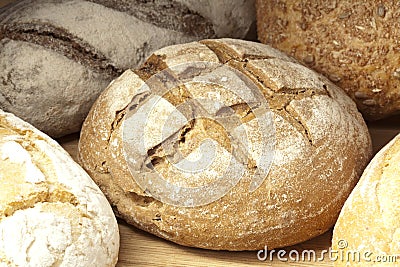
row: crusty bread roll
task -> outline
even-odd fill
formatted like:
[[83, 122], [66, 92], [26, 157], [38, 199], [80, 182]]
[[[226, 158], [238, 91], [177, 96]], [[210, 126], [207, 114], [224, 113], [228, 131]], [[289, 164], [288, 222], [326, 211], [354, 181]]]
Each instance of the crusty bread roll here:
[[257, 0], [256, 3], [258, 36], [260, 41], [279, 49], [293, 56], [303, 63], [326, 76], [347, 92], [350, 97], [355, 101], [366, 119], [375, 120], [400, 112], [400, 70], [399, 66], [400, 56], [398, 44], [400, 33], [397, 29], [400, 27], [398, 18], [400, 14], [398, 1], [376, 1], [372, 0], [362, 1], [349, 1], [345, 0], [331, 1], [309, 1], [285, 0], [281, 1], [267, 0]]
[[95, 102], [83, 126], [79, 143], [79, 157], [81, 164], [105, 193], [118, 215], [133, 225], [159, 236], [183, 245], [219, 250], [249, 250], [287, 246], [309, 239], [326, 231], [333, 225], [345, 200], [361, 174], [371, 155], [371, 141], [365, 124], [353, 101], [340, 89], [324, 78], [271, 47], [258, 43], [232, 39], [215, 39], [167, 47], [155, 52], [140, 69], [127, 71], [112, 83]]
[[[400, 256], [400, 135], [398, 135], [380, 151], [375, 156], [365, 170], [360, 180], [348, 199], [345, 203], [334, 229], [333, 235], [332, 248], [339, 252], [335, 255], [339, 258], [335, 262], [335, 266], [399, 266]], [[344, 254], [344, 258], [340, 257]]]
[[255, 19], [254, 0], [215, 1], [207, 0], [176, 0], [142, 1], [93, 0], [89, 1], [77, 0], [24, 0], [0, 9], [0, 108], [13, 113], [53, 137], [58, 137], [79, 131], [82, 123], [94, 101], [111, 80], [117, 77], [126, 69], [136, 67], [156, 49], [169, 45], [217, 36], [244, 38]]
[[115, 266], [118, 257], [119, 239], [117, 222], [110, 206], [103, 194], [82, 168], [54, 141], [30, 125], [11, 114], [0, 111], [0, 266]]

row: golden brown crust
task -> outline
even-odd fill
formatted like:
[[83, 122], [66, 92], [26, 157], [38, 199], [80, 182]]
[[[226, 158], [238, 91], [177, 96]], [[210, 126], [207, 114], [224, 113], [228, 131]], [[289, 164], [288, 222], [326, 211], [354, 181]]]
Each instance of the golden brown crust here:
[[[239, 40], [222, 39], [204, 41], [168, 47], [154, 53], [164, 66], [170, 67], [177, 64], [198, 61], [221, 62], [238, 70], [254, 81], [271, 107], [276, 136], [275, 157], [270, 171], [260, 188], [252, 192], [248, 191], [255, 162], [249, 160], [245, 174], [235, 187], [219, 200], [199, 207], [178, 207], [159, 202], [141, 189], [133, 178], [124, 156], [123, 143], [123, 126], [128, 106], [132, 99], [141, 106], [141, 98], [148, 97], [142, 86], [144, 82], [138, 75], [129, 70], [111, 84], [97, 100], [83, 126], [79, 146], [79, 157], [82, 165], [106, 194], [118, 215], [135, 226], [182, 245], [221, 250], [250, 250], [263, 248], [265, 244], [270, 248], [294, 244], [309, 239], [326, 231], [332, 226], [342, 205], [359, 177], [371, 154], [371, 142], [366, 126], [352, 101], [338, 88], [323, 77], [294, 62], [291, 58], [268, 46]], [[196, 120], [193, 124], [179, 130], [186, 137], [179, 147], [182, 153], [187, 154], [198, 146], [201, 138], [211, 137], [230, 154], [231, 144], [225, 144], [226, 137], [222, 129], [207, 120]], [[168, 99], [177, 104], [187, 101], [191, 97], [199, 97], [219, 90], [217, 86], [191, 84], [168, 95]], [[226, 98], [247, 127], [254, 127], [254, 118], [246, 105], [228, 94], [220, 93], [221, 97]], [[154, 164], [158, 171], [167, 173], [168, 165], [163, 160], [165, 151], [156, 147], [147, 154], [157, 160]], [[168, 175], [168, 179], [190, 184], [178, 175]], [[252, 136], [256, 143], [258, 136]], [[141, 77], [148, 77], [139, 73]]]
[[[400, 179], [399, 175], [400, 171], [400, 135], [398, 135], [375, 156], [365, 170], [359, 182], [344, 205], [334, 229], [332, 245], [332, 248], [339, 251], [360, 253], [361, 257], [361, 262], [351, 262], [351, 266], [393, 266], [397, 266], [387, 258], [387, 265], [383, 262], [373, 262], [381, 256], [396, 256], [399, 262], [400, 240]], [[335, 266], [346, 266], [346, 259], [343, 261], [339, 260], [335, 262]], [[372, 253], [367, 255], [371, 262], [367, 262], [363, 257], [366, 253]]]
[[306, 65], [323, 74], [347, 92], [350, 97], [355, 101], [366, 119], [375, 120], [400, 112], [400, 73], [399, 64], [400, 56], [397, 43], [400, 36], [398, 30], [400, 25], [398, 19], [400, 14], [397, 1], [314, 1], [270, 0], [257, 0], [257, 24], [259, 40], [264, 43], [269, 44], [291, 55]]

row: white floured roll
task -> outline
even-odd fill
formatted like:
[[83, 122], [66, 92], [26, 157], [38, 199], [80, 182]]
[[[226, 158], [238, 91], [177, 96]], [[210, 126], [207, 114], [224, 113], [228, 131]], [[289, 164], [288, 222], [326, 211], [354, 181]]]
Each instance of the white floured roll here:
[[117, 262], [119, 246], [119, 236], [117, 222], [109, 204], [100, 190], [81, 167], [53, 140], [30, 125], [13, 115], [0, 110], [0, 266], [114, 266]]

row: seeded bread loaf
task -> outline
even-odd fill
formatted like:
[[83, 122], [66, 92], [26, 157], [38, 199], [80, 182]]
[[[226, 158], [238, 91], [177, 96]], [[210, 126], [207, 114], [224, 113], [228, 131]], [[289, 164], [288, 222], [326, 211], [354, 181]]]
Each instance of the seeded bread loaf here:
[[177, 1], [171, 0], [155, 1], [70, 0], [66, 1], [52, 0], [18, 1], [0, 10], [0, 108], [13, 113], [31, 123], [51, 136], [56, 137], [79, 131], [81, 124], [94, 101], [111, 80], [117, 77], [126, 69], [137, 66], [153, 51], [164, 46], [214, 36], [225, 36], [244, 37], [255, 19], [253, 1], [238, 0], [232, 1]]
[[13, 115], [0, 110], [0, 266], [115, 266], [118, 257], [119, 239], [117, 222], [110, 206], [103, 194], [82, 168], [54, 141], [28, 124]]
[[365, 124], [353, 101], [341, 90], [326, 79], [269, 46], [235, 39], [214, 39], [167, 47], [157, 51], [138, 69], [126, 71], [107, 88], [96, 101], [83, 125], [79, 145], [79, 158], [82, 165], [105, 193], [115, 210], [116, 214], [130, 223], [153, 234], [183, 245], [219, 250], [249, 250], [280, 247], [304, 241], [327, 231], [334, 223], [343, 204], [357, 181], [371, 154], [371, 141]]
[[[340, 252], [336, 255], [356, 255], [356, 259], [349, 258], [350, 266], [399, 266], [400, 254], [400, 152], [400, 135], [398, 135], [375, 156], [365, 170], [360, 180], [348, 199], [345, 203], [334, 229], [332, 245], [333, 249]], [[344, 260], [337, 260], [334, 266], [348, 266], [346, 257]]]
[[257, 0], [257, 28], [259, 40], [283, 51], [293, 56], [306, 65], [323, 74], [347, 92], [350, 97], [355, 101], [366, 119], [371, 120], [377, 120], [400, 112], [400, 56], [398, 44], [400, 23], [398, 19], [400, 15], [399, 5], [397, 1], [347, 1], [343, 0], [335, 1], [305, 1], [285, 0], [281, 1], [269, 0]]

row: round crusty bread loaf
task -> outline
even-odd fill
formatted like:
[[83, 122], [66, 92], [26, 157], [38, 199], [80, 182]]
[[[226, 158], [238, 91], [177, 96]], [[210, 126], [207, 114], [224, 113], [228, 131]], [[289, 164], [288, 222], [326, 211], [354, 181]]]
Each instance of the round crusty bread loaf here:
[[[400, 258], [400, 155], [400, 134], [375, 155], [375, 156], [365, 170], [360, 180], [343, 207], [333, 233], [332, 249], [339, 252], [335, 255], [339, 258], [335, 262], [335, 266], [397, 266]], [[350, 265], [346, 262], [349, 258]], [[355, 254], [355, 260], [352, 258]]]
[[400, 56], [398, 44], [400, 23], [398, 19], [400, 11], [397, 1], [347, 1], [343, 0], [335, 1], [305, 1], [285, 0], [281, 1], [267, 0], [257, 0], [256, 4], [257, 18], [257, 28], [259, 40], [283, 51], [293, 56], [303, 63], [329, 78], [345, 91], [356, 103], [366, 119], [375, 120], [400, 112]]
[[[258, 43], [232, 39], [214, 39], [167, 47], [157, 51], [138, 70], [128, 70], [111, 84], [96, 101], [83, 125], [79, 145], [79, 157], [81, 164], [104, 192], [115, 209], [116, 214], [135, 226], [182, 245], [221, 250], [249, 250], [280, 247], [298, 243], [323, 233], [333, 225], [346, 198], [357, 181], [371, 154], [371, 142], [366, 126], [353, 101], [340, 89], [324, 78], [271, 47]], [[219, 181], [231, 183], [226, 191], [223, 184], [216, 188], [200, 189], [205, 185], [213, 185]], [[254, 189], [254, 179], [259, 171], [265, 175]], [[207, 145], [214, 146], [214, 151], [207, 151]], [[262, 97], [251, 101], [259, 93]], [[164, 86], [171, 87], [162, 93]], [[159, 75], [161, 80], [153, 79]], [[171, 186], [163, 184], [166, 180]]]
[[194, 1], [166, 0], [158, 1], [70, 0], [66, 1], [52, 0], [25, 0], [0, 9], [0, 108], [13, 113], [53, 137], [57, 137], [79, 131], [82, 123], [94, 101], [111, 80], [117, 77], [126, 69], [135, 67], [155, 50], [168, 45], [216, 36], [225, 37], [244, 37], [255, 19], [253, 1], [242, 0], [228, 1], [212, 1], [208, 0]]
[[119, 242], [118, 226], [115, 217], [109, 204], [103, 194], [82, 168], [54, 141], [30, 125], [11, 114], [0, 111], [0, 266], [39, 266], [43, 267], [58, 266], [115, 266], [118, 258]]

